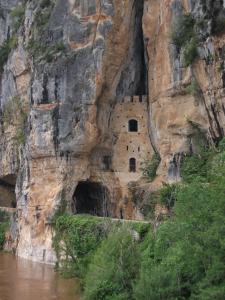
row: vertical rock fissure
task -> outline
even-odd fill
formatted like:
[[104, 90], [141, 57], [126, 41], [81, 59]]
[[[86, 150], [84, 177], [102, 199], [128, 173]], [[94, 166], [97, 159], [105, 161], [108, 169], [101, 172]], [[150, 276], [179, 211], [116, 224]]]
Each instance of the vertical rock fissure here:
[[131, 30], [131, 34], [132, 34], [126, 61], [122, 70], [118, 86], [116, 91], [117, 99], [121, 97], [127, 96], [140, 95], [145, 95], [147, 92], [147, 70], [145, 60], [144, 40], [143, 36], [142, 21], [144, 6], [144, 1], [135, 1], [133, 5], [132, 14]]

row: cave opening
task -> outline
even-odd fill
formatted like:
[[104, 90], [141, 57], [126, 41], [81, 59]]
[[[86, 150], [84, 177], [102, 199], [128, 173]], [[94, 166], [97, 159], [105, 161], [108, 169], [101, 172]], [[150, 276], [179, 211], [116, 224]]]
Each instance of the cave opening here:
[[16, 208], [17, 205], [16, 200], [15, 188], [16, 184], [16, 177], [13, 173], [9, 175], [2, 177], [0, 177], [0, 207], [15, 208]]
[[72, 208], [72, 212], [75, 214], [89, 214], [101, 217], [108, 217], [110, 213], [110, 205], [109, 190], [103, 184], [98, 182], [82, 181], [83, 182], [79, 182], [77, 186], [73, 197]]

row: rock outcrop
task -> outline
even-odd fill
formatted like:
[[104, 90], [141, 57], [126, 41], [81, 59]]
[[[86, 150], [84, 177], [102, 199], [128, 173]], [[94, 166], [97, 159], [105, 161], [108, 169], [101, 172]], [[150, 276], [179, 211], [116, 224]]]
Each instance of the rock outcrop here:
[[[51, 222], [58, 207], [64, 202], [70, 212], [91, 212], [99, 215], [131, 219], [143, 218], [137, 198], [133, 197], [138, 189], [140, 198], [144, 190], [158, 188], [162, 182], [180, 181], [180, 164], [184, 154], [196, 151], [201, 142], [216, 143], [223, 137], [225, 125], [224, 90], [224, 55], [225, 36], [221, 28], [225, 24], [224, 9], [222, 1], [134, 0], [48, 0], [36, 1], [0, 0], [0, 101], [1, 105], [0, 164], [0, 185], [7, 178], [16, 178], [17, 222], [16, 252], [23, 257], [48, 263], [55, 261], [51, 245], [52, 231]], [[171, 33], [177, 21], [187, 14], [194, 20], [198, 41], [196, 46], [198, 55], [188, 65], [183, 63], [183, 51], [171, 40]], [[142, 175], [142, 162], [150, 160], [154, 153], [161, 157], [156, 179], [150, 184]]]

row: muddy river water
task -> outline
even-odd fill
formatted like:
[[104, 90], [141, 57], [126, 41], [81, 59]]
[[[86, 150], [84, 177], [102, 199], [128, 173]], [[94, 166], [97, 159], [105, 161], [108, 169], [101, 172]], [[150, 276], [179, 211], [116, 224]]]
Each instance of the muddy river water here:
[[0, 300], [80, 300], [78, 289], [78, 283], [74, 280], [62, 279], [54, 270], [52, 266], [45, 265], [21, 259], [5, 253], [0, 253]]

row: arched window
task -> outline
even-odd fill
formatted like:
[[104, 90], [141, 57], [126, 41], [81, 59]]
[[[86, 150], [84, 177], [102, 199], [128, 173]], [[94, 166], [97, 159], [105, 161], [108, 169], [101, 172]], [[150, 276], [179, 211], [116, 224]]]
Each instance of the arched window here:
[[134, 119], [130, 119], [132, 120], [129, 120], [129, 125], [128, 123], [129, 127], [128, 125], [129, 131], [130, 132], [137, 132], [138, 130], [138, 121]]
[[132, 172], [136, 172], [136, 159], [134, 158], [130, 158], [129, 163], [129, 171]]

